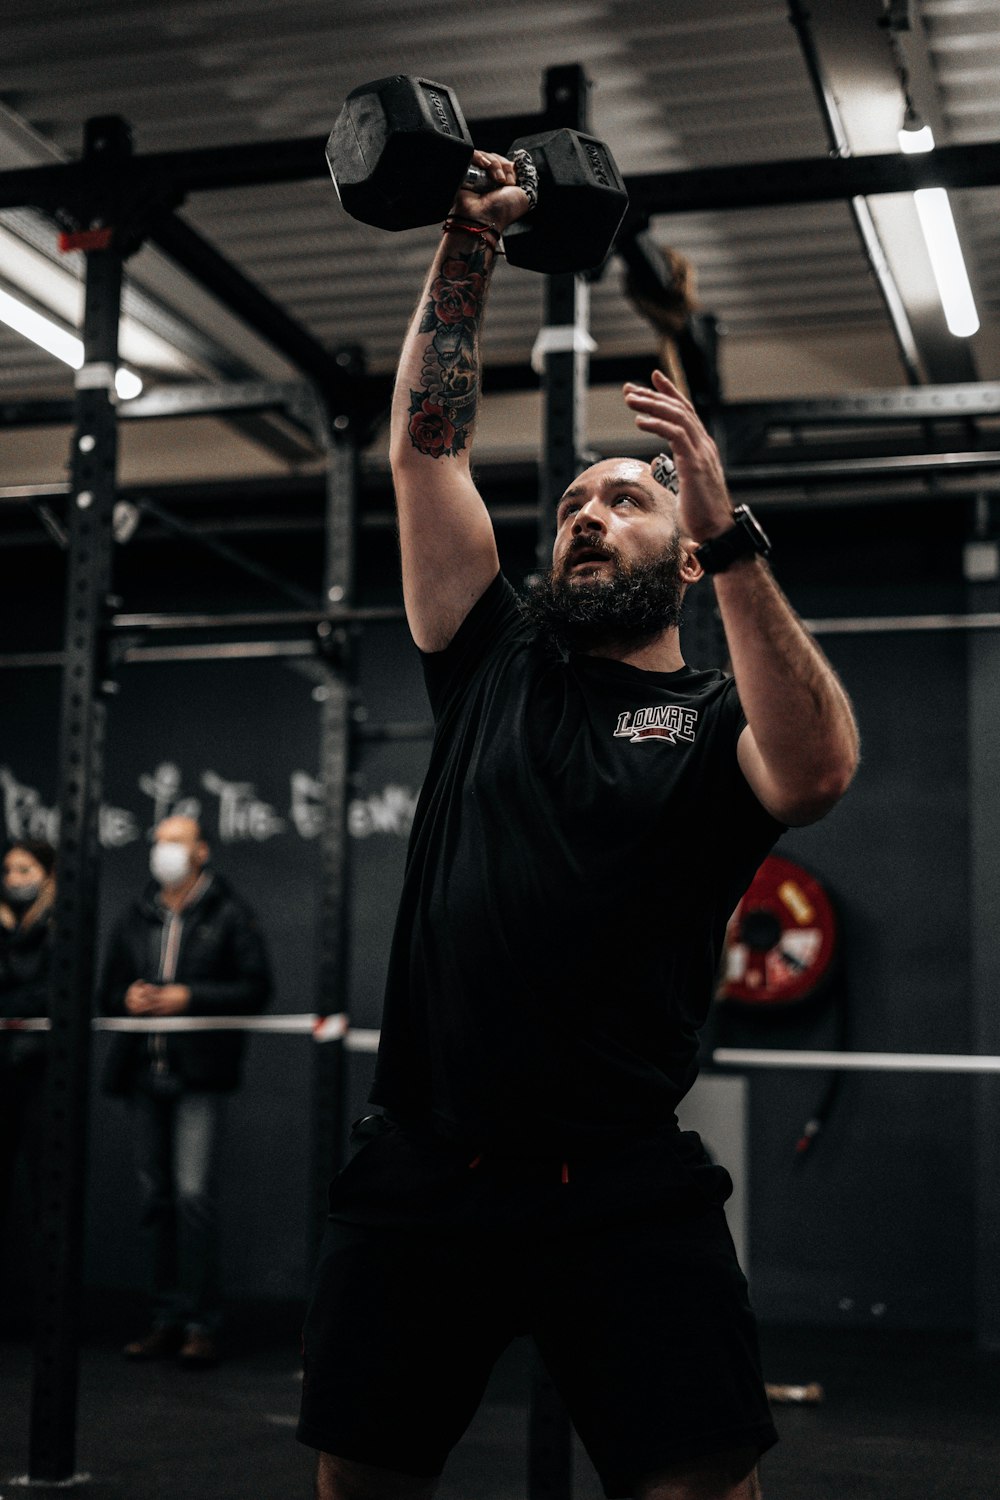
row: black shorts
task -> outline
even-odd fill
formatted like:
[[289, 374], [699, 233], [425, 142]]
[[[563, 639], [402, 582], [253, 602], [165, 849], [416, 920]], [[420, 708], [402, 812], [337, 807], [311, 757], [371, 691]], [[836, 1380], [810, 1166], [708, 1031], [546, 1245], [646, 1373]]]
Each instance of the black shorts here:
[[[739, 1448], [768, 1449], [776, 1440], [761, 1374], [755, 1322], [723, 1210], [700, 1189], [662, 1201], [654, 1189], [638, 1195], [636, 1159], [588, 1164], [443, 1163], [407, 1141], [368, 1144], [333, 1187], [332, 1207], [366, 1223], [331, 1218], [322, 1250], [304, 1333], [304, 1385], [298, 1439], [340, 1457], [416, 1476], [436, 1477], [477, 1410], [493, 1366], [512, 1337], [532, 1335], [609, 1496], [632, 1495], [637, 1481], [679, 1461]], [[437, 1206], [436, 1216], [405, 1216], [400, 1205], [428, 1202]], [[398, 1181], [398, 1222], [385, 1210], [386, 1190]], [[599, 1213], [600, 1200], [616, 1204], [612, 1219]], [[378, 1185], [375, 1200], [366, 1195], [367, 1183]]]

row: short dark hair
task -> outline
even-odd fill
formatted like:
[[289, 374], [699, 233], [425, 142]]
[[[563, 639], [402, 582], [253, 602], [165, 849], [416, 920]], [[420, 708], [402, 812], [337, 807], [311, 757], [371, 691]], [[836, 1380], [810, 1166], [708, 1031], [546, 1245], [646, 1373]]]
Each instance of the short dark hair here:
[[52, 874], [56, 860], [56, 850], [47, 840], [31, 838], [11, 839], [6, 846], [5, 855], [15, 851], [20, 850], [31, 856], [44, 870], [47, 876]]

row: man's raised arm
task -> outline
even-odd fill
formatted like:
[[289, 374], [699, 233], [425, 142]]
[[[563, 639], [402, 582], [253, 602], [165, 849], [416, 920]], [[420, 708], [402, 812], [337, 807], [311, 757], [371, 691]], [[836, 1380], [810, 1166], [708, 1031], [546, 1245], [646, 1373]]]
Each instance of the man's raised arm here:
[[496, 575], [499, 564], [492, 523], [470, 474], [470, 447], [480, 399], [479, 333], [500, 234], [529, 208], [528, 197], [516, 186], [514, 166], [503, 157], [476, 151], [473, 162], [490, 172], [498, 187], [484, 196], [461, 190], [433, 263], [401, 352], [392, 407], [390, 453], [399, 524], [404, 600], [410, 629], [417, 646], [426, 651], [439, 651], [449, 643], [465, 616]]
[[[736, 751], [742, 771], [761, 803], [779, 820], [793, 826], [809, 823], [824, 815], [847, 789], [858, 764], [859, 740], [851, 704], [830, 663], [790, 606], [761, 557], [742, 559], [716, 577], [716, 596], [730, 652], [735, 680], [748, 727], [742, 731]], [[653, 372], [653, 387], [625, 385], [625, 399], [640, 429], [670, 443], [679, 478], [678, 525], [689, 549], [731, 529], [732, 506], [717, 448], [687, 397], [658, 370]]]

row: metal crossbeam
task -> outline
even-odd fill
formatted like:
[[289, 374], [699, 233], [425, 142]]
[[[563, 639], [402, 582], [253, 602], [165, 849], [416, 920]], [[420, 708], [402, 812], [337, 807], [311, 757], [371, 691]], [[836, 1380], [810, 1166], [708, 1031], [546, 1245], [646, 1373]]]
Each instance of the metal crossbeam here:
[[829, 397], [767, 402], [728, 402], [721, 410], [722, 420], [762, 427], [873, 423], [975, 418], [1000, 414], [1000, 381], [865, 390]]
[[[766, 402], [732, 402], [721, 405], [716, 415], [726, 424], [761, 427], [903, 422], [1000, 416], [1000, 382], [977, 382], [863, 390], [836, 396]], [[301, 421], [316, 405], [311, 385], [295, 382], [235, 381], [227, 382], [194, 382], [158, 388], [118, 405], [118, 416], [123, 421], [149, 420], [281, 410]], [[73, 401], [60, 398], [0, 402], [0, 426], [64, 425], [73, 419]], [[590, 387], [647, 379], [655, 358], [651, 355], [591, 357]], [[542, 377], [527, 364], [491, 366], [484, 374], [484, 389], [493, 394], [537, 390]], [[364, 375], [354, 377], [356, 404], [367, 410], [388, 409], [392, 383], [390, 376]], [[38, 491], [48, 496], [65, 486], [38, 486]], [[0, 499], [10, 492], [0, 488]]]
[[[973, 188], [1000, 185], [1000, 141], [939, 147], [933, 153], [906, 155], [896, 152], [848, 157], [815, 157], [630, 175], [625, 178], [632, 220], [660, 214], [847, 200], [855, 196], [913, 192], [921, 187]], [[324, 155], [325, 136], [134, 156], [124, 173], [123, 187], [134, 181], [147, 196], [153, 182], [182, 193], [323, 178], [329, 174]], [[0, 172], [0, 209], [31, 206], [55, 212], [87, 192], [93, 170], [83, 161]], [[496, 145], [522, 126], [537, 127], [546, 124], [546, 115], [469, 121], [472, 138]]]
[[402, 607], [396, 606], [357, 606], [332, 604], [326, 609], [292, 609], [280, 611], [256, 611], [201, 614], [147, 613], [121, 613], [111, 616], [110, 625], [113, 630], [127, 633], [165, 630], [208, 631], [250, 628], [298, 628], [328, 624], [339, 626], [354, 623], [403, 619]]
[[906, 155], [897, 152], [858, 156], [805, 158], [644, 174], [625, 178], [633, 217], [826, 202], [845, 202], [853, 197], [912, 192], [926, 187], [974, 188], [1000, 185], [1000, 141], [937, 148], [933, 153]]
[[742, 490], [756, 487], [827, 483], [839, 484], [872, 479], [901, 478], [931, 475], [950, 475], [991, 472], [1000, 468], [1000, 451], [964, 451], [939, 454], [901, 454], [867, 458], [840, 458], [806, 461], [779, 462], [730, 467], [726, 475], [731, 488]]
[[[207, 382], [162, 385], [118, 405], [118, 417], [124, 420], [151, 420], [203, 415], [211, 416], [281, 410], [296, 416], [308, 405], [316, 406], [309, 385], [295, 382], [248, 381]], [[6, 409], [0, 405], [0, 421]], [[48, 403], [37, 402], [35, 406], [42, 408]]]
[[[892, 483], [894, 489], [882, 491], [874, 498], [884, 501], [939, 499], [946, 496], [964, 500], [974, 491], [977, 477], [1000, 470], [1000, 449], [807, 460], [782, 458], [766, 464], [731, 464], [726, 471], [731, 492], [758, 491], [757, 505], [866, 504], [872, 497], [860, 488], [866, 483]], [[334, 610], [258, 612], [236, 615], [134, 615], [114, 617], [113, 626], [126, 629], [192, 629], [299, 626], [330, 620], [370, 621], [400, 618], [400, 611], [390, 606], [370, 606], [345, 613]], [[276, 486], [271, 480], [241, 482], [236, 486], [213, 483], [189, 486], [191, 496], [217, 504], [246, 505], [250, 500], [321, 499], [322, 479], [310, 478]], [[61, 484], [0, 487], [0, 507], [63, 499], [69, 492], [69, 485]], [[537, 517], [537, 509], [529, 504], [497, 504], [491, 510], [494, 526], [524, 525]], [[368, 509], [359, 519], [361, 529], [391, 529], [395, 523], [392, 511]], [[136, 488], [119, 492], [122, 498], [164, 494], [174, 503], [184, 498], [177, 486]], [[320, 524], [319, 518], [279, 519], [278, 529], [311, 529]], [[258, 523], [247, 520], [238, 530], [276, 530], [273, 521]], [[220, 531], [235, 529], [229, 522], [199, 523], [209, 533], [215, 524]], [[526, 468], [522, 482], [526, 487], [537, 481], [537, 474]], [[479, 471], [485, 486], [490, 483], [490, 468]], [[933, 477], [937, 488], [928, 491], [924, 482]], [[796, 491], [803, 485], [811, 486], [807, 496]], [[904, 491], [899, 487], [909, 481], [914, 483]]]

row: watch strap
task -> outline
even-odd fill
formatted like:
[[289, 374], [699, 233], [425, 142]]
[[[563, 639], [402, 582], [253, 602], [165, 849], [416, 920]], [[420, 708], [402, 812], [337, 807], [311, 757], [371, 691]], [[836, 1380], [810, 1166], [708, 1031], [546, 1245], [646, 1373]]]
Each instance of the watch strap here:
[[748, 507], [742, 505], [735, 508], [733, 512], [734, 525], [726, 531], [710, 539], [697, 548], [694, 554], [705, 573], [714, 574], [725, 571], [737, 560], [754, 555], [766, 557], [770, 555], [771, 548], [768, 538]]

